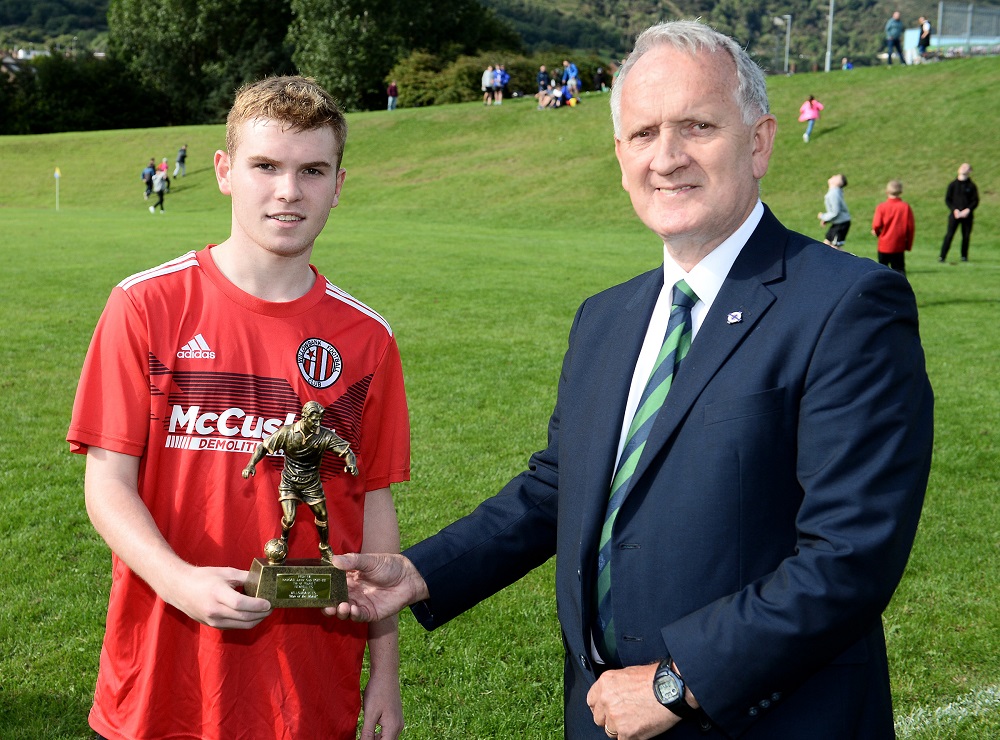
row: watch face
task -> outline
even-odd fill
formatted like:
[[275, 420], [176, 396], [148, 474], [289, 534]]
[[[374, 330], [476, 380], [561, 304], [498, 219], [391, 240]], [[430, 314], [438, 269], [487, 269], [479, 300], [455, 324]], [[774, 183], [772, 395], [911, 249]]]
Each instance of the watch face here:
[[676, 680], [671, 674], [667, 674], [658, 677], [654, 685], [657, 698], [660, 703], [666, 705], [676, 701], [680, 696], [680, 691]]

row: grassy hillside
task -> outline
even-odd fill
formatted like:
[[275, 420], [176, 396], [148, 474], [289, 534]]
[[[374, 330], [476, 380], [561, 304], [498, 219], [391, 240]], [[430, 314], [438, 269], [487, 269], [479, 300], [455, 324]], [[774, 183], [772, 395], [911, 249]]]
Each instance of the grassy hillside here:
[[[313, 261], [332, 280], [388, 317], [400, 339], [413, 425], [413, 481], [396, 489], [404, 546], [427, 536], [492, 493], [542, 445], [572, 313], [583, 297], [661, 262], [661, 245], [633, 216], [614, 158], [606, 96], [591, 96], [578, 109], [538, 112], [529, 99], [490, 109], [474, 104], [352, 115], [345, 165], [349, 172], [342, 200], [317, 246]], [[921, 311], [921, 329], [937, 399], [936, 456], [925, 511], [910, 568], [885, 617], [901, 738], [1000, 737], [1000, 605], [997, 410], [1000, 406], [1000, 359], [993, 316], [1000, 306], [1000, 246], [998, 208], [1000, 99], [994, 93], [1000, 59], [979, 59], [922, 66], [771, 78], [771, 100], [780, 124], [776, 152], [763, 186], [764, 199], [787, 225], [816, 237], [827, 177], [843, 170], [854, 223], [847, 248], [865, 257], [876, 254], [867, 226], [889, 178], [901, 178], [917, 218], [917, 243], [906, 263]], [[82, 501], [82, 461], [68, 454], [63, 440], [82, 357], [109, 289], [122, 277], [229, 234], [228, 202], [215, 189], [211, 155], [223, 142], [222, 126], [0, 138], [0, 390], [0, 522], [7, 544], [0, 556], [0, 738], [84, 738], [109, 584], [109, 554], [87, 520]], [[561, 728], [561, 660], [550, 564], [436, 633], [424, 633], [407, 614], [401, 618], [404, 697], [410, 738], [552, 738]], [[959, 163], [970, 160], [981, 195], [970, 264], [935, 262], [947, 215], [942, 196]], [[172, 159], [181, 143], [189, 144], [188, 177], [175, 182], [164, 215], [149, 215], [138, 173], [150, 157]], [[803, 144], [796, 110], [809, 93], [828, 106], [811, 143]], [[55, 167], [60, 168], [60, 211], [55, 211]]]
[[[335, 222], [354, 213], [378, 211], [383, 219], [486, 222], [498, 225], [542, 225], [543, 214], [568, 216], [576, 227], [636, 225], [618, 186], [606, 98], [594, 95], [575, 110], [536, 112], [530, 104], [511, 101], [501, 108], [464, 105], [352, 115], [345, 161], [349, 180]], [[974, 178], [983, 183], [987, 204], [996, 172], [995, 139], [990, 133], [1000, 102], [992, 92], [1000, 65], [998, 59], [973, 59], [903, 69], [896, 67], [769, 78], [772, 109], [779, 121], [778, 141], [770, 172], [763, 182], [764, 199], [785, 219], [811, 234], [816, 200], [821, 204], [827, 177], [835, 171], [846, 171], [851, 182], [846, 194], [859, 222], [871, 214], [887, 179], [900, 176], [917, 211], [918, 230], [937, 216], [944, 188], [962, 159], [976, 159]], [[55, 169], [61, 167], [61, 208], [143, 214], [134, 196], [142, 191], [138, 173], [150, 157], [172, 159], [181, 143], [189, 143], [189, 177], [179, 183], [169, 198], [170, 213], [218, 212], [224, 202], [211, 177], [212, 153], [224, 143], [222, 126], [117, 131], [0, 138], [0, 208], [53, 208]], [[796, 121], [798, 105], [811, 93], [827, 106], [810, 145], [801, 141], [802, 126]], [[984, 207], [977, 216], [977, 231], [990, 231], [991, 209]]]

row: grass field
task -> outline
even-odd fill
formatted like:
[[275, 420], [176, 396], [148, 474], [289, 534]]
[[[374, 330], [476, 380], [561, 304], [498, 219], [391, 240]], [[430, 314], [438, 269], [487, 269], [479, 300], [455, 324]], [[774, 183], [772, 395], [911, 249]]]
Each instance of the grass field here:
[[[413, 480], [395, 489], [404, 546], [431, 534], [497, 490], [542, 443], [572, 314], [583, 297], [660, 263], [662, 249], [631, 212], [613, 154], [606, 97], [592, 96], [575, 110], [537, 112], [529, 98], [493, 109], [474, 104], [351, 115], [344, 195], [315, 251], [314, 262], [333, 282], [379, 310], [398, 333], [412, 417]], [[899, 177], [916, 214], [918, 240], [906, 263], [921, 312], [921, 330], [937, 400], [935, 458], [925, 510], [909, 569], [885, 617], [900, 738], [1000, 738], [1000, 454], [996, 419], [1000, 408], [1000, 215], [1000, 143], [995, 130], [1000, 117], [1000, 58], [771, 78], [771, 100], [780, 125], [777, 146], [762, 196], [785, 224], [819, 238], [823, 232], [816, 221], [829, 175], [843, 170], [854, 224], [846, 246], [865, 258], [876, 255], [868, 227], [887, 180]], [[87, 520], [82, 497], [82, 463], [63, 442], [82, 357], [109, 290], [124, 276], [229, 235], [228, 201], [215, 188], [210, 156], [224, 141], [220, 126], [0, 138], [0, 533], [0, 738], [88, 738], [86, 722], [96, 671], [110, 576], [110, 554]], [[561, 654], [550, 564], [435, 633], [425, 633], [408, 614], [401, 617], [403, 694], [410, 738], [549, 738], [561, 736]], [[961, 161], [971, 161], [981, 195], [969, 263], [936, 263], [945, 224], [944, 190]], [[151, 156], [172, 158], [181, 143], [189, 144], [188, 177], [175, 181], [165, 215], [149, 215], [138, 173]], [[796, 109], [810, 93], [828, 106], [810, 144], [803, 144]], [[55, 211], [55, 167], [60, 168], [60, 211]]]

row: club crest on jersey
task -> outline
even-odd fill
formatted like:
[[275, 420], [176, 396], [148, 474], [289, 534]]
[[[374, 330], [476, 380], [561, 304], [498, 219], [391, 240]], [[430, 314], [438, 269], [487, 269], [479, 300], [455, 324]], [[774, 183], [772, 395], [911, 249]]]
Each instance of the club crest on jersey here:
[[337, 349], [327, 341], [317, 338], [311, 338], [304, 341], [298, 349], [296, 358], [299, 369], [306, 382], [314, 388], [324, 389], [333, 385], [340, 376], [342, 369], [342, 358]]

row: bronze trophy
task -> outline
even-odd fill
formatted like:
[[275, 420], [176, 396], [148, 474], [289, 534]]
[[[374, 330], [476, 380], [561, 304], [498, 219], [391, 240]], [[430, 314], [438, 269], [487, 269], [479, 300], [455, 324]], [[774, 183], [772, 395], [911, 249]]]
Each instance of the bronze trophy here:
[[[273, 607], [329, 607], [347, 600], [346, 574], [332, 565], [332, 551], [328, 543], [328, 512], [320, 475], [320, 465], [324, 452], [331, 451], [345, 460], [345, 471], [357, 476], [356, 458], [348, 443], [331, 430], [320, 426], [325, 409], [317, 401], [309, 401], [303, 406], [301, 419], [293, 424], [282, 426], [258, 445], [242, 473], [244, 479], [254, 476], [256, 466], [266, 455], [284, 451], [284, 465], [278, 490], [279, 501], [282, 511], [280, 537], [268, 541], [264, 547], [265, 559], [254, 558], [244, 589], [246, 594], [268, 600]], [[303, 502], [312, 510], [319, 535], [320, 558], [287, 560], [289, 533], [295, 522], [297, 506]]]

